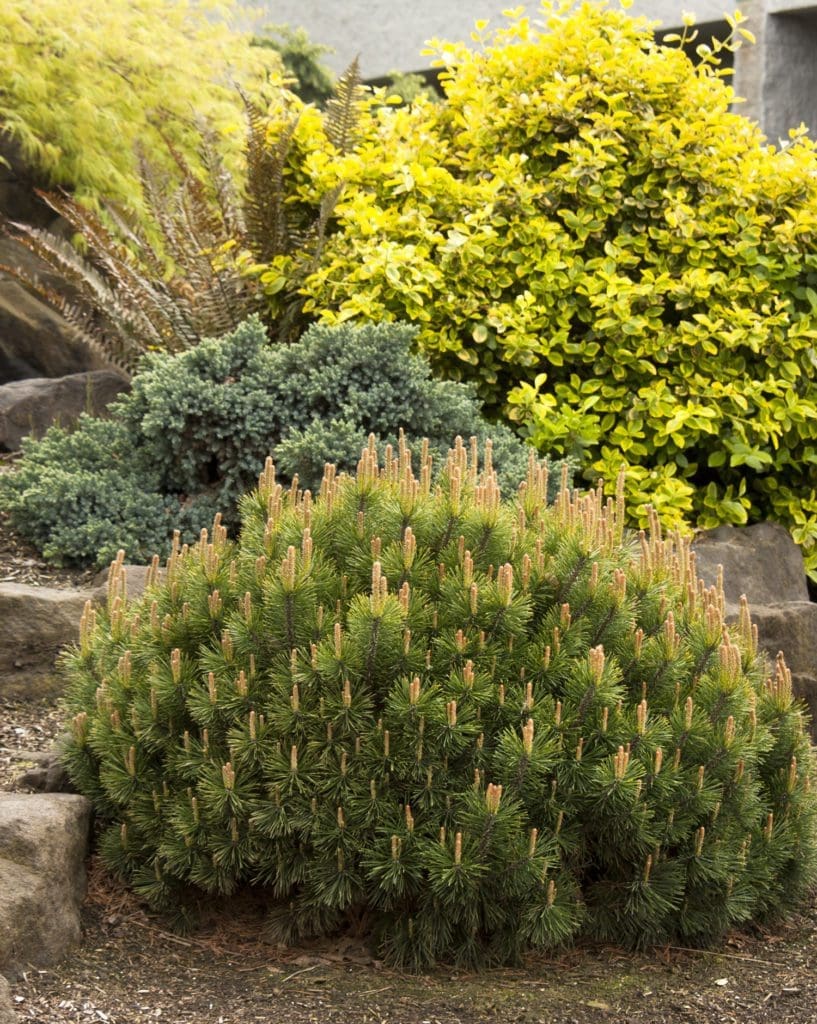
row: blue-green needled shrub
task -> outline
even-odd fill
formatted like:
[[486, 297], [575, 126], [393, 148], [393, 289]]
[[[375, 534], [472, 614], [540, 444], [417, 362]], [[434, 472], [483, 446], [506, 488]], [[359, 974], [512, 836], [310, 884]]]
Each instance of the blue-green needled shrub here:
[[148, 561], [154, 552], [165, 549], [173, 521], [170, 507], [158, 490], [158, 479], [145, 462], [122, 423], [83, 414], [75, 431], [52, 427], [41, 440], [23, 439], [23, 453], [15, 472], [0, 477], [0, 499], [10, 511], [13, 524], [49, 561], [60, 564], [66, 561], [103, 564], [113, 558], [124, 545], [132, 562]]
[[290, 480], [297, 474], [303, 487], [319, 487], [325, 463], [332, 460], [345, 470], [353, 470], [369, 434], [395, 443], [401, 429], [409, 440], [427, 437], [441, 465], [455, 436], [492, 437], [503, 484], [515, 489], [525, 476], [528, 449], [506, 426], [490, 424], [483, 418], [472, 387], [432, 380], [426, 359], [410, 352], [414, 329], [401, 325], [312, 327], [292, 346], [271, 344], [259, 319], [252, 318], [222, 338], [206, 340], [181, 354], [153, 353], [144, 359], [128, 393], [112, 408], [109, 422], [85, 417], [72, 435], [58, 429], [26, 445], [17, 472], [1, 481], [16, 528], [53, 560], [108, 564], [120, 547], [134, 560], [149, 558], [153, 550], [167, 554], [173, 529], [180, 528], [184, 539], [194, 539], [219, 509], [234, 522], [237, 498], [254, 483], [259, 468], [272, 451]]
[[177, 549], [138, 603], [125, 602], [121, 562], [113, 564], [107, 610], [85, 612], [79, 645], [67, 658], [73, 733], [64, 758], [72, 778], [105, 823], [100, 849], [107, 864], [155, 908], [188, 914], [208, 894], [230, 894], [247, 882], [267, 893], [272, 936], [292, 941], [367, 923], [378, 955], [413, 969], [441, 961], [502, 963], [588, 935], [628, 945], [716, 942], [730, 926], [785, 909], [800, 900], [816, 873], [814, 762], [783, 660], [769, 674], [745, 605], [736, 626], [723, 625], [723, 593], [698, 583], [688, 545], [678, 540], [624, 535], [622, 500], [563, 493], [549, 507], [543, 470], [533, 463], [518, 501], [502, 502], [489, 461], [479, 475], [475, 448], [455, 447], [439, 487], [425, 462], [415, 478], [406, 449], [388, 452], [381, 467], [372, 444], [353, 479], [328, 470], [316, 498], [277, 484], [271, 462], [243, 506], [243, 531], [231, 542], [220, 523], [193, 548]]

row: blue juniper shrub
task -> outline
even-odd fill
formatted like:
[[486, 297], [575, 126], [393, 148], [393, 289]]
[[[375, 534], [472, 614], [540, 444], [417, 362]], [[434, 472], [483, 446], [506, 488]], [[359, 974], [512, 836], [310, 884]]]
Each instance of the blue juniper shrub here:
[[293, 345], [273, 344], [258, 318], [251, 318], [223, 338], [209, 339], [179, 354], [154, 352], [144, 357], [129, 393], [112, 406], [107, 422], [84, 417], [73, 434], [53, 428], [41, 441], [28, 442], [16, 472], [2, 479], [3, 492], [16, 528], [53, 561], [107, 564], [121, 547], [131, 560], [147, 560], [155, 550], [166, 556], [173, 530], [180, 529], [184, 539], [193, 539], [220, 509], [228, 523], [235, 523], [237, 498], [252, 484], [267, 455], [274, 453], [284, 473], [309, 488], [319, 485], [325, 463], [331, 460], [343, 470], [352, 471], [369, 434], [396, 445], [400, 429], [414, 443], [426, 436], [440, 465], [455, 436], [492, 438], [503, 487], [515, 489], [525, 475], [528, 449], [505, 425], [487, 423], [471, 386], [433, 380], [426, 359], [411, 352], [414, 329], [396, 324], [313, 326]]

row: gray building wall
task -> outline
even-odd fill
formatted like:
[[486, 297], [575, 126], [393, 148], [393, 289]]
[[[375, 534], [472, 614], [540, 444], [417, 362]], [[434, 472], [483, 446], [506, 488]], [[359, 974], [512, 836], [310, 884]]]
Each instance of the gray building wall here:
[[[406, 3], [380, 0], [263, 0], [261, 7], [268, 13], [270, 22], [304, 27], [313, 41], [331, 45], [337, 51], [326, 60], [337, 71], [342, 71], [356, 55], [360, 56], [362, 72], [366, 78], [379, 78], [395, 70], [416, 71], [429, 67], [429, 58], [420, 56], [426, 41], [435, 37], [450, 41], [468, 40], [477, 19], [490, 19], [492, 26], [505, 22], [501, 12], [517, 5], [509, 0], [410, 0]], [[724, 8], [730, 6], [729, 0], [635, 0], [629, 13], [644, 15], [668, 28], [678, 25], [682, 7], [695, 13], [698, 23], [722, 21]], [[537, 3], [528, 3], [525, 8], [532, 18], [536, 17]], [[254, 8], [260, 6], [252, 0], [247, 0]]]
[[[260, 0], [265, 13], [260, 22], [304, 27], [313, 41], [330, 45], [337, 51], [326, 60], [338, 72], [359, 55], [364, 78], [379, 78], [393, 71], [420, 71], [429, 67], [429, 58], [420, 55], [426, 41], [434, 37], [451, 41], [468, 40], [476, 20], [485, 18], [498, 25], [504, 20], [500, 11], [514, 5], [507, 0], [414, 0], [401, 4], [388, 0]], [[743, 46], [735, 56], [735, 92], [747, 100], [737, 109], [758, 121], [772, 143], [787, 137], [789, 128], [805, 123], [813, 136], [817, 136], [817, 0], [746, 0], [740, 7], [748, 19], [746, 26], [757, 36], [757, 46]], [[683, 9], [693, 12], [699, 25], [723, 24], [723, 13], [737, 5], [729, 0], [635, 0], [630, 11], [660, 22], [662, 31], [678, 27]], [[527, 4], [527, 12], [535, 19], [536, 3]], [[259, 0], [246, 0], [257, 10]], [[707, 31], [701, 32], [702, 41], [707, 41]]]
[[796, 0], [754, 0], [750, 26], [757, 39], [757, 46], [742, 48], [737, 55], [733, 85], [737, 94], [746, 100], [738, 109], [760, 123], [770, 142], [776, 143], [787, 138], [790, 129], [804, 123], [813, 137], [817, 137], [817, 5]]

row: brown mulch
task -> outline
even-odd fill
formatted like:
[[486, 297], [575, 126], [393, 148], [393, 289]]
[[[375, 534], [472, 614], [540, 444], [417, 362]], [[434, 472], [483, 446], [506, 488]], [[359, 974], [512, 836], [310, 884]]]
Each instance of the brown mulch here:
[[40, 761], [40, 757], [52, 749], [67, 719], [55, 699], [44, 699], [33, 701], [0, 697], [0, 790], [9, 789], [20, 774]]
[[[444, 969], [421, 977], [402, 975], [375, 962], [363, 943], [346, 940], [295, 950], [281, 950], [261, 942], [263, 910], [253, 903], [214, 918], [192, 936], [175, 935], [93, 860], [89, 864], [89, 892], [83, 911], [83, 945], [55, 970], [31, 970], [11, 987], [20, 1021], [41, 1024], [137, 1024], [162, 1020], [176, 1024], [469, 1024], [602, 1024], [813, 1024], [817, 1019], [817, 897], [802, 913], [773, 928], [734, 933], [720, 951], [663, 948], [640, 954], [584, 944], [558, 957], [530, 957], [522, 970], [493, 970], [473, 975]], [[0, 788], [6, 788], [37, 752], [50, 748], [63, 723], [57, 701], [46, 702], [0, 701]]]
[[636, 955], [605, 947], [581, 946], [557, 957], [530, 957], [522, 969], [489, 970], [477, 974], [441, 969], [422, 976], [403, 975], [374, 961], [360, 942], [323, 943], [301, 950], [280, 950], [260, 942], [261, 912], [252, 906], [211, 922], [193, 936], [183, 937], [170, 933], [92, 862], [82, 946], [56, 970], [29, 972], [11, 987], [21, 1023], [58, 1024], [98, 1021], [125, 1024], [162, 1020], [179, 1024], [478, 1024], [602, 1024], [773, 1024], [812, 1024], [817, 1018], [817, 905], [773, 931], [734, 935], [721, 952], [707, 952], [669, 948]]
[[[278, 949], [262, 942], [263, 910], [251, 902], [215, 916], [192, 936], [175, 935], [91, 859], [88, 894], [83, 910], [83, 942], [58, 968], [29, 971], [12, 984], [12, 999], [21, 1024], [141, 1024], [163, 1020], [171, 1024], [534, 1024], [813, 1024], [817, 1021], [817, 896], [800, 914], [773, 928], [734, 933], [720, 951], [703, 951], [667, 947], [640, 954], [584, 944], [557, 957], [530, 957], [522, 969], [493, 970], [472, 974], [447, 969], [412, 977], [382, 967], [360, 941], [325, 942], [297, 950]], [[11, 788], [14, 779], [52, 746], [64, 720], [57, 701], [11, 701], [0, 697], [0, 789]], [[48, 566], [14, 534], [0, 509], [0, 578], [46, 586], [87, 586], [94, 573], [76, 573]]]

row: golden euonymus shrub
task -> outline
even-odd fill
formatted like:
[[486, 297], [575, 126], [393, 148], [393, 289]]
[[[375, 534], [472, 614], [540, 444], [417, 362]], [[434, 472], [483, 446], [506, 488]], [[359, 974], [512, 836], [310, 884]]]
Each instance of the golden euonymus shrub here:
[[736, 523], [772, 518], [785, 523], [803, 548], [812, 573], [817, 567], [817, 411], [814, 344], [817, 303], [817, 164], [812, 140], [798, 131], [784, 148], [769, 147], [754, 124], [729, 108], [734, 98], [714, 55], [703, 47], [695, 64], [681, 46], [657, 43], [649, 22], [599, 4], [544, 3], [543, 27], [515, 12], [502, 29], [478, 28], [473, 46], [433, 43], [443, 70], [446, 102], [391, 110], [381, 102], [362, 106], [356, 151], [340, 156], [312, 119], [303, 146], [306, 175], [292, 186], [301, 201], [315, 203], [343, 182], [334, 232], [306, 286], [309, 307], [327, 319], [412, 320], [421, 326], [420, 343], [445, 375], [475, 381], [487, 403], [511, 416], [541, 449], [581, 455], [587, 479], [612, 478], [625, 461], [629, 505], [641, 523], [651, 502], [669, 525]]

